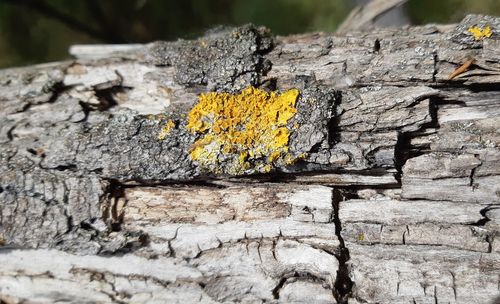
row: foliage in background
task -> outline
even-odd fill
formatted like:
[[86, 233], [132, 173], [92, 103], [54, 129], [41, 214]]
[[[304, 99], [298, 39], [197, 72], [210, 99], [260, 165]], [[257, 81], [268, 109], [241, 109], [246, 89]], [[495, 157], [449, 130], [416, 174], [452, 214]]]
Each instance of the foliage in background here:
[[[72, 1], [58, 0], [0, 0], [0, 67], [16, 66], [63, 59], [68, 58], [67, 49], [71, 44], [82, 43], [117, 43], [146, 42], [156, 40], [171, 40], [179, 38], [192, 38], [201, 34], [207, 29], [216, 25], [241, 25], [249, 22], [269, 27], [274, 33], [282, 35], [308, 31], [334, 31], [353, 7], [352, 1], [348, 0], [170, 0], [109, 0], [105, 1], [93, 0]], [[500, 0], [410, 0], [407, 5], [407, 13], [415, 24], [434, 22], [457, 22], [468, 12], [500, 15]]]
[[465, 15], [474, 13], [479, 14], [495, 15], [500, 16], [500, 0], [410, 0], [407, 5], [407, 12], [414, 24], [441, 23], [455, 23], [461, 21]]

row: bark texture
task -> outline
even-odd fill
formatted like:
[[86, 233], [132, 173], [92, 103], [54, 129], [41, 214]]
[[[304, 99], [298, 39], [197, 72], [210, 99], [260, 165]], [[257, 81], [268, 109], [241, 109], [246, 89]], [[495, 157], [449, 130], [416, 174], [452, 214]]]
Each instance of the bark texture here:
[[[73, 46], [70, 51], [74, 60], [0, 71], [0, 303], [71, 303], [190, 303], [259, 302], [287, 303], [488, 303], [500, 294], [500, 18], [470, 14], [458, 25], [413, 27], [338, 34], [317, 33], [274, 38], [265, 28], [217, 29], [194, 41], [158, 42], [142, 45]], [[289, 165], [270, 163], [271, 172], [265, 174], [257, 162], [245, 167], [245, 175], [221, 175], [193, 160], [190, 153], [198, 136], [188, 131], [186, 116], [201, 94], [209, 91], [237, 93], [249, 85], [280, 92], [294, 88], [301, 90], [296, 114], [290, 122], [289, 153], [302, 156]], [[468, 28], [491, 26], [492, 36], [477, 41]], [[447, 76], [471, 57], [476, 60], [469, 70], [450, 80]], [[232, 155], [219, 156], [221, 167], [231, 165]]]

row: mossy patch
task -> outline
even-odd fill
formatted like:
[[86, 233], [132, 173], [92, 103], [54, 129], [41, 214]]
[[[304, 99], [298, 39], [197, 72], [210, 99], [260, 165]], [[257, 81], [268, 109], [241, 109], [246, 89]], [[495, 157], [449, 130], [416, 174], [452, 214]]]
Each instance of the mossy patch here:
[[288, 124], [297, 111], [296, 105], [300, 92], [296, 89], [291, 89], [280, 94], [276, 92], [269, 92], [253, 87], [249, 87], [236, 94], [210, 92], [199, 95], [199, 102], [189, 111], [187, 126], [188, 130], [199, 136], [190, 149], [190, 156], [200, 167], [217, 174], [239, 175], [253, 173], [267, 173], [274, 167], [286, 166], [295, 162], [300, 156], [291, 154], [288, 147], [291, 131]]

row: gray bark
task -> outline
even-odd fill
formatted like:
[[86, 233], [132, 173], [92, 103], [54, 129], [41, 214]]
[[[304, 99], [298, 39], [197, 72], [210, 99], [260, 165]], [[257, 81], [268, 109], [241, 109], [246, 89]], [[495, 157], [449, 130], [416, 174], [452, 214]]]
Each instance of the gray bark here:
[[[413, 27], [336, 35], [320, 33], [274, 38], [266, 29], [250, 27], [213, 31], [195, 41], [159, 42], [142, 45], [100, 45], [71, 47], [74, 60], [0, 71], [0, 302], [69, 303], [259, 302], [286, 303], [488, 303], [500, 294], [500, 57], [499, 52], [500, 18], [469, 15], [458, 25]], [[272, 163], [272, 171], [264, 174], [257, 159], [239, 175], [230, 174], [235, 155], [220, 159], [220, 174], [214, 166], [202, 166], [188, 155], [197, 137], [186, 129], [186, 115], [197, 102], [200, 93], [211, 91], [236, 93], [251, 85], [278, 92], [297, 87], [302, 92], [297, 103], [298, 112], [286, 126], [291, 130], [289, 150], [292, 155], [305, 155], [294, 164]], [[472, 26], [491, 26], [492, 36], [478, 41], [466, 30]], [[469, 70], [450, 81], [447, 76], [470, 57], [477, 61]], [[176, 125], [163, 140], [157, 139], [168, 119]]]

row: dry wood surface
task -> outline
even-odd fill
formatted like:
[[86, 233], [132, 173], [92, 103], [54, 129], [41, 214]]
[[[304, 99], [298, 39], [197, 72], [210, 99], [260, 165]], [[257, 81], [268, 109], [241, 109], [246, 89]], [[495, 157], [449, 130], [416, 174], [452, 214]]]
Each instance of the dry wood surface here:
[[[500, 293], [500, 17], [469, 15], [460, 24], [411, 27], [339, 34], [312, 33], [276, 38], [267, 29], [250, 26], [214, 30], [196, 40], [130, 45], [81, 45], [70, 48], [74, 60], [0, 70], [0, 303], [492, 303]], [[192, 159], [193, 144], [200, 136], [188, 130], [187, 119], [202, 92], [227, 92], [235, 94], [251, 86], [279, 92], [298, 88], [297, 112], [286, 127], [290, 130], [287, 152], [301, 156], [288, 163], [270, 162], [266, 168], [258, 159], [242, 169], [234, 168], [235, 156], [219, 153], [219, 169]], [[490, 37], [474, 37], [469, 28], [492, 28]], [[451, 78], [450, 74], [472, 58], [474, 62], [463, 72]]]

